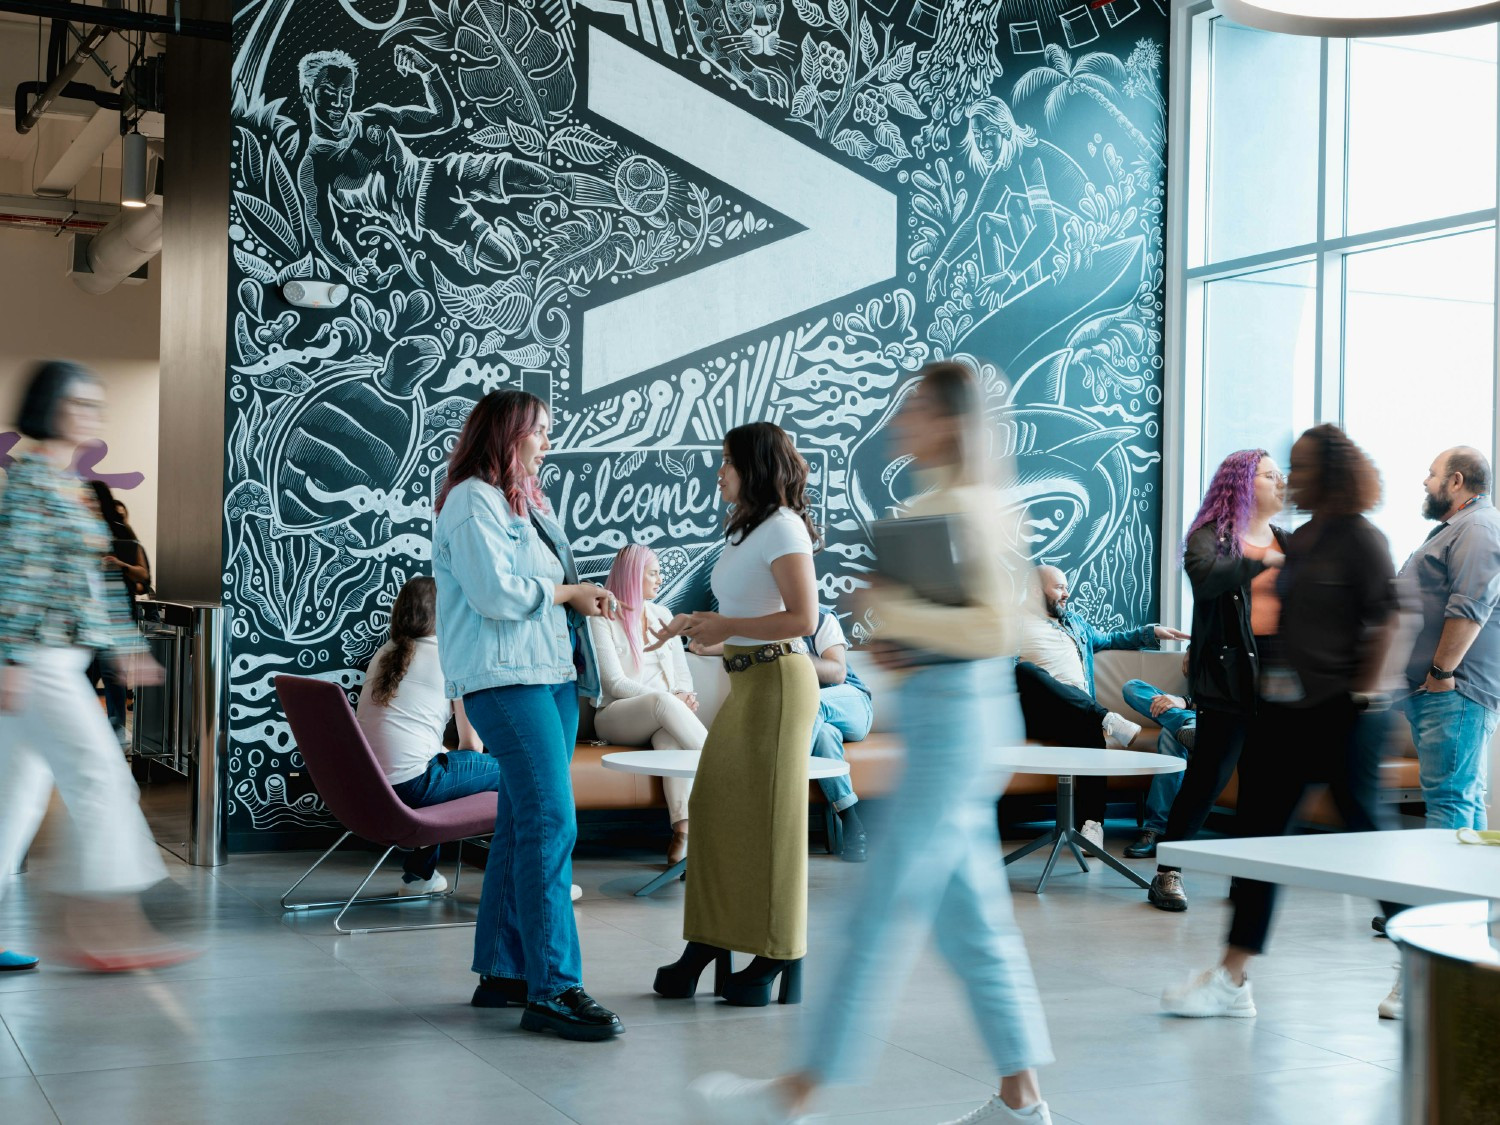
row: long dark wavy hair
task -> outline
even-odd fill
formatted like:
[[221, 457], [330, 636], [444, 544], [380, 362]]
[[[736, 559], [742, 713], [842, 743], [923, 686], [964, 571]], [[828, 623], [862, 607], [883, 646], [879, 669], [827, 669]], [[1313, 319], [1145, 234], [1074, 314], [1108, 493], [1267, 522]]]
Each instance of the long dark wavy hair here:
[[465, 479], [476, 478], [502, 490], [514, 514], [523, 517], [530, 508], [548, 511], [547, 502], [536, 478], [519, 462], [518, 449], [519, 441], [540, 423], [547, 406], [537, 396], [518, 390], [501, 390], [488, 393], [473, 407], [449, 459], [447, 476], [435, 502], [435, 511], [440, 512], [451, 489]]
[[1305, 441], [1314, 443], [1314, 471], [1311, 482], [1303, 479], [1299, 470], [1296, 493], [1299, 506], [1314, 515], [1326, 517], [1360, 515], [1372, 509], [1381, 501], [1382, 486], [1378, 469], [1366, 453], [1337, 425], [1326, 423], [1307, 429], [1298, 440], [1298, 445]]
[[1184, 539], [1184, 551], [1187, 541], [1202, 527], [1211, 526], [1220, 540], [1218, 549], [1221, 554], [1237, 557], [1242, 554], [1241, 538], [1254, 511], [1254, 485], [1260, 461], [1269, 455], [1265, 449], [1248, 449], [1233, 452], [1223, 460], [1213, 476], [1196, 515]]
[[389, 642], [394, 646], [383, 659], [376, 675], [367, 685], [374, 703], [383, 706], [388, 706], [410, 666], [416, 640], [435, 635], [436, 629], [436, 587], [433, 577], [419, 576], [408, 579], [398, 594], [391, 612]]
[[821, 537], [810, 517], [806, 491], [808, 466], [785, 431], [772, 422], [754, 422], [731, 429], [724, 438], [725, 454], [740, 477], [739, 495], [726, 519], [726, 539], [737, 545], [780, 508], [788, 508], [801, 517], [816, 549]]

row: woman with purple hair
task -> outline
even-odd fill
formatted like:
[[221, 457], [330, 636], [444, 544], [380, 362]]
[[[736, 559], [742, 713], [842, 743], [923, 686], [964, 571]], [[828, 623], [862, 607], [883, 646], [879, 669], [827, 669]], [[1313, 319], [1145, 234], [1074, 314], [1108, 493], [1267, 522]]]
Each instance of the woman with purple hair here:
[[[600, 738], [620, 745], [701, 751], [707, 731], [695, 714], [698, 704], [681, 642], [648, 649], [655, 641], [654, 631], [664, 627], [673, 614], [652, 600], [661, 586], [661, 570], [656, 554], [644, 546], [630, 545], [618, 552], [604, 586], [620, 605], [618, 619], [596, 618], [589, 621], [600, 666], [602, 696], [595, 717], [595, 729]], [[674, 836], [666, 856], [670, 866], [687, 855], [688, 807], [692, 779], [666, 778], [662, 779]]]
[[[1252, 736], [1262, 669], [1275, 663], [1280, 606], [1274, 580], [1283, 562], [1287, 533], [1270, 522], [1284, 505], [1285, 477], [1264, 449], [1232, 452], [1218, 467], [1184, 542], [1183, 562], [1194, 596], [1191, 646], [1189, 652], [1189, 689], [1197, 716], [1196, 741], [1161, 842], [1189, 840], [1197, 835], [1236, 767], [1243, 747]], [[1160, 864], [1147, 896], [1152, 905], [1166, 911], [1185, 911], [1188, 905], [1179, 868]]]

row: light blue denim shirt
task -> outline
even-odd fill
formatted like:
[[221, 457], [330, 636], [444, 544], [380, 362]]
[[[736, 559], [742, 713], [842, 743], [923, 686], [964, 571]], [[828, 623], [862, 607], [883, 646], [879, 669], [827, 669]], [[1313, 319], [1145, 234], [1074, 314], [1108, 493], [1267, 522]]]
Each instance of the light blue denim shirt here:
[[[557, 551], [556, 555], [526, 517], [514, 515], [500, 489], [471, 478], [453, 486], [436, 521], [433, 543], [433, 567], [438, 603], [437, 636], [447, 698], [454, 699], [486, 688], [527, 684], [548, 685], [578, 679], [581, 695], [598, 698], [599, 680], [592, 641], [579, 616], [553, 602], [554, 586], [578, 582], [573, 554], [559, 523], [548, 514], [533, 513]], [[575, 639], [584, 664], [581, 677], [574, 663]]]

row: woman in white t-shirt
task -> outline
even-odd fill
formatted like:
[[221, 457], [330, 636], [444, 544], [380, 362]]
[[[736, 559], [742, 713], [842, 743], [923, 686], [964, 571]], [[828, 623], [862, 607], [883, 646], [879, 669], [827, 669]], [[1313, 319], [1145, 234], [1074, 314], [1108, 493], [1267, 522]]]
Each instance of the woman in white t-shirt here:
[[[686, 893], [684, 936], [689, 944], [679, 961], [658, 971], [654, 989], [664, 997], [691, 997], [706, 964], [716, 962], [716, 990], [732, 1005], [761, 1006], [768, 1002], [772, 983], [781, 977], [780, 1002], [800, 1000], [800, 963], [806, 948], [806, 894], [808, 749], [819, 703], [819, 683], [802, 638], [815, 632], [818, 606], [812, 553], [816, 534], [807, 515], [807, 465], [784, 430], [767, 422], [733, 428], [725, 437], [719, 488], [730, 509], [725, 545], [711, 577], [720, 611], [678, 615], [656, 634], [659, 646], [685, 635], [701, 646], [722, 643], [731, 689], [708, 732], [690, 804], [695, 831], [692, 870]], [[727, 976], [731, 949], [756, 955], [747, 969]]]
[[[498, 791], [500, 772], [498, 759], [486, 754], [464, 712], [461, 700], [448, 701], [436, 641], [436, 588], [432, 577], [412, 577], [400, 590], [391, 612], [390, 637], [371, 660], [356, 711], [358, 722], [395, 793], [407, 805], [418, 809], [476, 793]], [[400, 895], [442, 893], [448, 886], [446, 878], [436, 870], [440, 852], [437, 846], [413, 850], [406, 857]], [[459, 749], [450, 753], [441, 749], [450, 713], [454, 717], [459, 734]]]
[[[604, 586], [621, 605], [618, 618], [589, 618], [601, 677], [601, 697], [593, 722], [599, 738], [622, 745], [649, 746], [659, 750], [702, 750], [707, 730], [695, 714], [698, 705], [682, 644], [675, 642], [653, 648], [653, 631], [665, 627], [673, 615], [652, 600], [661, 586], [661, 571], [656, 554], [645, 546], [631, 545], [618, 552]], [[673, 836], [666, 858], [671, 865], [686, 857], [692, 779], [662, 778]]]

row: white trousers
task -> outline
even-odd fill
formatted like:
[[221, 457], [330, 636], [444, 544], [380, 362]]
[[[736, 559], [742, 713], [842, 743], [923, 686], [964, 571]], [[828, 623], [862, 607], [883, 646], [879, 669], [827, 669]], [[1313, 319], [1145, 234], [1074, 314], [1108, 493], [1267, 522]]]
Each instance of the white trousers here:
[[41, 648], [23, 656], [29, 678], [19, 712], [0, 716], [0, 873], [11, 874], [19, 868], [46, 811], [52, 788], [55, 784], [67, 811], [63, 859], [55, 890], [91, 897], [139, 892], [166, 877], [166, 870], [139, 805], [139, 793], [108, 721], [85, 674], [93, 653], [83, 648]]
[[[702, 750], [707, 733], [703, 724], [681, 699], [666, 692], [655, 692], [645, 695], [615, 700], [595, 715], [595, 731], [605, 741], [628, 746], [649, 746], [658, 750]], [[692, 786], [691, 778], [662, 778], [671, 824], [688, 818], [688, 804]]]

